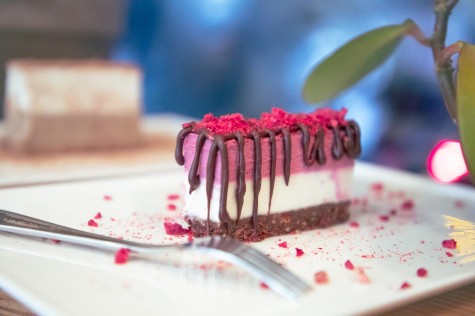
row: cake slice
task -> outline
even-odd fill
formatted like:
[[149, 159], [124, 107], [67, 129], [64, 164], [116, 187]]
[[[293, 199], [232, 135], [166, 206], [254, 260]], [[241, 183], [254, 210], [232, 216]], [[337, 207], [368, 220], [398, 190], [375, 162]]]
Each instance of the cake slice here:
[[257, 241], [267, 237], [328, 226], [346, 221], [349, 217], [350, 192], [354, 160], [361, 152], [359, 127], [356, 122], [345, 120], [346, 110], [336, 111], [328, 109], [319, 109], [309, 114], [291, 114], [275, 107], [270, 113], [264, 113], [260, 119], [246, 119], [240, 114], [226, 115], [218, 118], [208, 113], [201, 122], [185, 123], [177, 138], [176, 157], [178, 164], [183, 165], [187, 176], [184, 181], [185, 191], [185, 209], [194, 237], [212, 234], [227, 235], [244, 240]]
[[141, 72], [136, 66], [101, 60], [43, 60], [25, 59], [8, 62], [6, 73], [5, 116], [6, 129], [5, 136], [8, 148], [14, 151], [27, 153], [36, 152], [114, 148], [120, 148], [141, 145], [142, 137], [140, 128], [141, 106]]

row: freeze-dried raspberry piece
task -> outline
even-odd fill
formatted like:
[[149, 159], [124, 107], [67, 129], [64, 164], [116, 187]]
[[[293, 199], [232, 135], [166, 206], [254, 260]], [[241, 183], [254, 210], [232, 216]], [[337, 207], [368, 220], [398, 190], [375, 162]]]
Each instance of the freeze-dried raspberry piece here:
[[129, 249], [125, 248], [121, 248], [116, 252], [115, 257], [115, 263], [118, 264], [123, 264], [127, 262], [129, 257], [130, 251]]
[[345, 261], [344, 266], [345, 264], [345, 268], [347, 268], [349, 270], [354, 270], [354, 266], [352, 262], [350, 260], [346, 260], [348, 261]]
[[96, 212], [98, 213], [94, 216], [94, 219], [101, 219], [102, 218], [102, 214], [100, 212]]
[[446, 256], [448, 257], [452, 257], [454, 255], [452, 253], [448, 252], [446, 252]]
[[374, 191], [379, 192], [383, 190], [384, 188], [384, 187], [383, 183], [379, 182], [378, 182], [371, 184], [371, 190]]
[[315, 273], [314, 278], [315, 283], [320, 284], [324, 284], [328, 283], [328, 276], [326, 272], [324, 271], [320, 271]]
[[169, 194], [167, 197], [168, 200], [178, 200], [180, 197], [180, 195], [178, 194]]
[[89, 225], [87, 226], [94, 227], [98, 227], [97, 221], [96, 223], [93, 219], [90, 219], [87, 224]]
[[299, 257], [304, 255], [304, 251], [303, 250], [299, 248], [295, 248], [296, 252], [296, 256]]
[[428, 273], [428, 271], [424, 268], [419, 268], [417, 271], [417, 276], [420, 277], [426, 277]]
[[284, 242], [279, 243], [278, 246], [282, 248], [287, 248], [288, 247], [287, 242], [284, 241]]
[[180, 224], [176, 223], [173, 223], [165, 222], [164, 225], [166, 232], [169, 235], [178, 236], [187, 235], [190, 231], [189, 227], [188, 229], [183, 228]]
[[167, 209], [171, 211], [175, 211], [177, 208], [175, 204], [168, 204], [167, 207]]
[[113, 198], [109, 195], [105, 195], [104, 194], [103, 199], [107, 201], [111, 201], [112, 199]]
[[350, 227], [357, 228], [361, 225], [356, 221], [352, 221], [349, 223]]
[[412, 199], [408, 199], [406, 200], [401, 204], [401, 208], [404, 210], [411, 210], [413, 209], [415, 205], [414, 206], [414, 201]]
[[442, 242], [442, 246], [445, 248], [450, 249], [455, 249], [456, 247], [456, 241], [453, 239], [449, 239], [451, 240], [445, 240]]
[[385, 222], [389, 221], [389, 216], [387, 215], [380, 215], [379, 218], [381, 221]]
[[364, 284], [368, 284], [371, 283], [371, 282], [364, 269], [365, 268], [360, 267], [356, 267], [355, 270], [357, 276], [360, 283]]
[[411, 284], [407, 282], [403, 282], [401, 286], [400, 287], [401, 290], [407, 289], [411, 287]]

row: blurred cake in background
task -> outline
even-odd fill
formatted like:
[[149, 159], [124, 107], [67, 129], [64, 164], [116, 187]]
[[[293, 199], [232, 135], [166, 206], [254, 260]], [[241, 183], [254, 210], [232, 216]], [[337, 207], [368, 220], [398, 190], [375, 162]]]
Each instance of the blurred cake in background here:
[[142, 75], [140, 70], [132, 65], [96, 60], [15, 60], [8, 63], [6, 70], [5, 113], [5, 135], [4, 142], [9, 150], [26, 153], [56, 151], [119, 148], [141, 145], [142, 139], [140, 127], [142, 87]]

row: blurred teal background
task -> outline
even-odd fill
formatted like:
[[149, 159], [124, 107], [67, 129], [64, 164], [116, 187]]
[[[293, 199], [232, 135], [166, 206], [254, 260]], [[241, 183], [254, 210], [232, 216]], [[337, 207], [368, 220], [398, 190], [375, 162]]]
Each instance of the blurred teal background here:
[[[6, 60], [19, 57], [62, 58], [80, 58], [101, 57], [136, 63], [144, 70], [144, 113], [176, 112], [199, 118], [209, 111], [218, 114], [240, 112], [247, 116], [256, 116], [276, 105], [291, 111], [309, 111], [314, 109], [302, 100], [301, 91], [305, 79], [315, 64], [338, 47], [358, 34], [379, 26], [401, 22], [408, 18], [415, 20], [426, 34], [430, 34], [434, 20], [432, 1], [367, 1], [361, 0], [351, 1], [335, 0], [331, 2], [303, 0], [296, 1], [272, 0], [139, 0], [135, 1], [89, 0], [79, 2], [60, 0], [40, 0], [36, 1], [0, 1], [0, 61], [3, 71]], [[325, 105], [336, 108], [345, 107], [349, 108], [349, 116], [357, 119], [362, 127], [364, 152], [363, 159], [413, 171], [425, 172], [425, 157], [440, 139], [457, 139], [457, 131], [445, 111], [433, 73], [432, 52], [409, 38], [405, 39], [393, 58], [355, 87]], [[475, 2], [462, 0], [451, 15], [448, 42], [460, 39], [475, 42]]]

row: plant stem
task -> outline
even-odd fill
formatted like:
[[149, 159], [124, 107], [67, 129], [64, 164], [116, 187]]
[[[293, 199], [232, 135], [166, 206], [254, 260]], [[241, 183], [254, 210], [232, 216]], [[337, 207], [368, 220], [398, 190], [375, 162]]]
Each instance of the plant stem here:
[[433, 34], [430, 41], [430, 45], [432, 50], [434, 60], [436, 64], [436, 74], [446, 107], [454, 123], [457, 123], [457, 116], [456, 99], [455, 86], [453, 74], [454, 70], [451, 59], [442, 60], [440, 57], [445, 48], [445, 44], [450, 13], [459, 0], [434, 0], [434, 10], [436, 15], [436, 19]]

